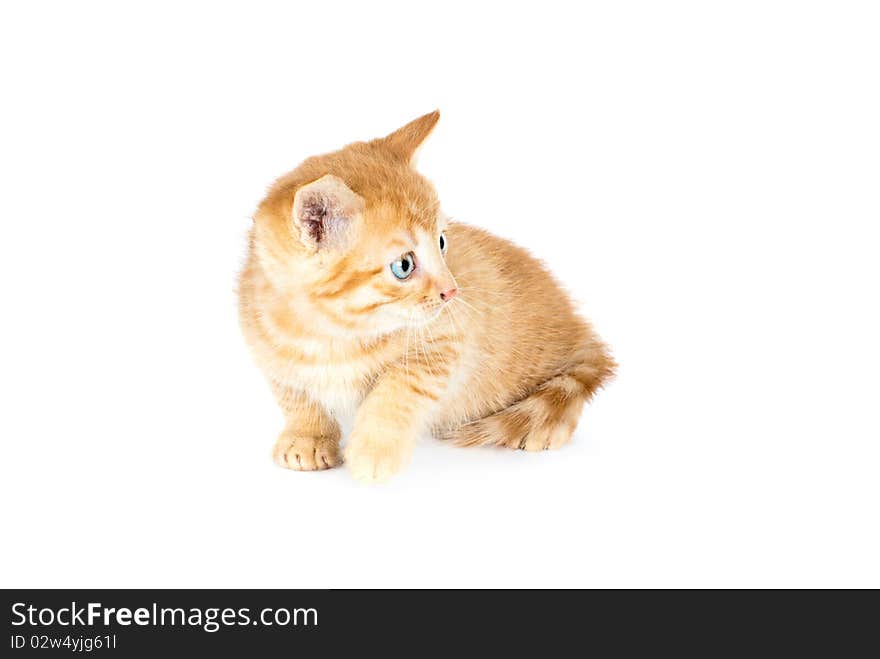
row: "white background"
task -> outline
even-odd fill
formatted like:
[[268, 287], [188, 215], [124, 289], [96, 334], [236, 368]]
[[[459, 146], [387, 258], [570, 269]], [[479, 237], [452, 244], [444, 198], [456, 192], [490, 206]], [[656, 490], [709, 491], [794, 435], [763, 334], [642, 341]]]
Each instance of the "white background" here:
[[[0, 242], [2, 423], [0, 585], [8, 587], [775, 586], [880, 586], [878, 379], [878, 221], [880, 217], [880, 22], [873, 2], [536, 3], [146, 3], [5, 3], [0, 11]], [[409, 469], [385, 487], [358, 486], [344, 470], [301, 474], [273, 467], [269, 452], [283, 421], [239, 334], [234, 288], [251, 214], [269, 182], [311, 154], [381, 135], [436, 107], [443, 118], [420, 156], [420, 168], [437, 186], [448, 214], [524, 244], [551, 266], [611, 345], [621, 365], [619, 377], [586, 411], [572, 445], [548, 454], [456, 449], [425, 439]]]

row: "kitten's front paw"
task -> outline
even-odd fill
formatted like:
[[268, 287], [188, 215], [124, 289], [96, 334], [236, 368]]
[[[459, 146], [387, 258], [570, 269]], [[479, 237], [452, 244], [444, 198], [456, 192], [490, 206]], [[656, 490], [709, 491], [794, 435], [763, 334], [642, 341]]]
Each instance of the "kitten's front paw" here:
[[312, 437], [300, 436], [285, 430], [279, 437], [273, 450], [273, 458], [276, 464], [282, 467], [295, 470], [306, 471], [329, 469], [340, 464], [342, 459], [337, 441], [326, 437]]
[[395, 440], [377, 439], [355, 433], [351, 437], [345, 451], [345, 460], [351, 473], [357, 480], [368, 483], [377, 483], [386, 481], [400, 470], [409, 456], [409, 443]]

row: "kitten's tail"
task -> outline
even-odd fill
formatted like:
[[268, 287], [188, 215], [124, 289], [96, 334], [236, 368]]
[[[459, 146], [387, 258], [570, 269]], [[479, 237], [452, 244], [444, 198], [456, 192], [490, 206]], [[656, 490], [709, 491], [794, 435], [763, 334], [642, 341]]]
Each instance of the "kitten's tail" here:
[[461, 446], [492, 445], [534, 451], [558, 448], [567, 442], [575, 429], [584, 403], [590, 400], [600, 387], [613, 376], [616, 363], [603, 352], [591, 360], [546, 381], [525, 397], [492, 415], [476, 420], [440, 434], [443, 439], [449, 439]]

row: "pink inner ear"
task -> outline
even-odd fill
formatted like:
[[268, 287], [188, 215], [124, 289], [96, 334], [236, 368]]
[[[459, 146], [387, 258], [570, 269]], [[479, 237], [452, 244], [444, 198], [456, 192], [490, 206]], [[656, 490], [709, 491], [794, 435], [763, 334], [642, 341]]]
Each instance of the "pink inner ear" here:
[[300, 210], [300, 221], [312, 239], [318, 244], [324, 237], [327, 224], [331, 219], [331, 205], [326, 197], [319, 193], [312, 193], [304, 200]]
[[342, 180], [332, 175], [325, 176], [301, 188], [296, 194], [294, 202], [295, 222], [300, 226], [302, 239], [316, 246], [342, 245], [346, 226], [363, 205], [362, 200], [346, 186]]

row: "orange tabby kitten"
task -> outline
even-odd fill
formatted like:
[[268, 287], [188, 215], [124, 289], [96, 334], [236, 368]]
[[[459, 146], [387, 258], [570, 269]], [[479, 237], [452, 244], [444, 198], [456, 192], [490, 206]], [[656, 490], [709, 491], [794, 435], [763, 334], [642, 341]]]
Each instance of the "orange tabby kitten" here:
[[287, 419], [274, 447], [274, 461], [295, 471], [325, 469], [342, 463], [340, 425], [353, 422], [344, 457], [354, 477], [367, 481], [383, 481], [403, 467], [419, 434], [427, 430], [464, 446], [495, 445], [532, 451], [561, 447], [571, 437], [583, 405], [612, 374], [615, 364], [589, 324], [576, 314], [568, 297], [542, 265], [521, 248], [474, 227], [447, 221], [431, 184], [412, 168], [412, 156], [440, 118], [434, 111], [381, 139], [349, 145], [340, 151], [308, 159], [273, 185], [255, 214], [246, 264], [240, 278], [240, 314], [244, 334]]

